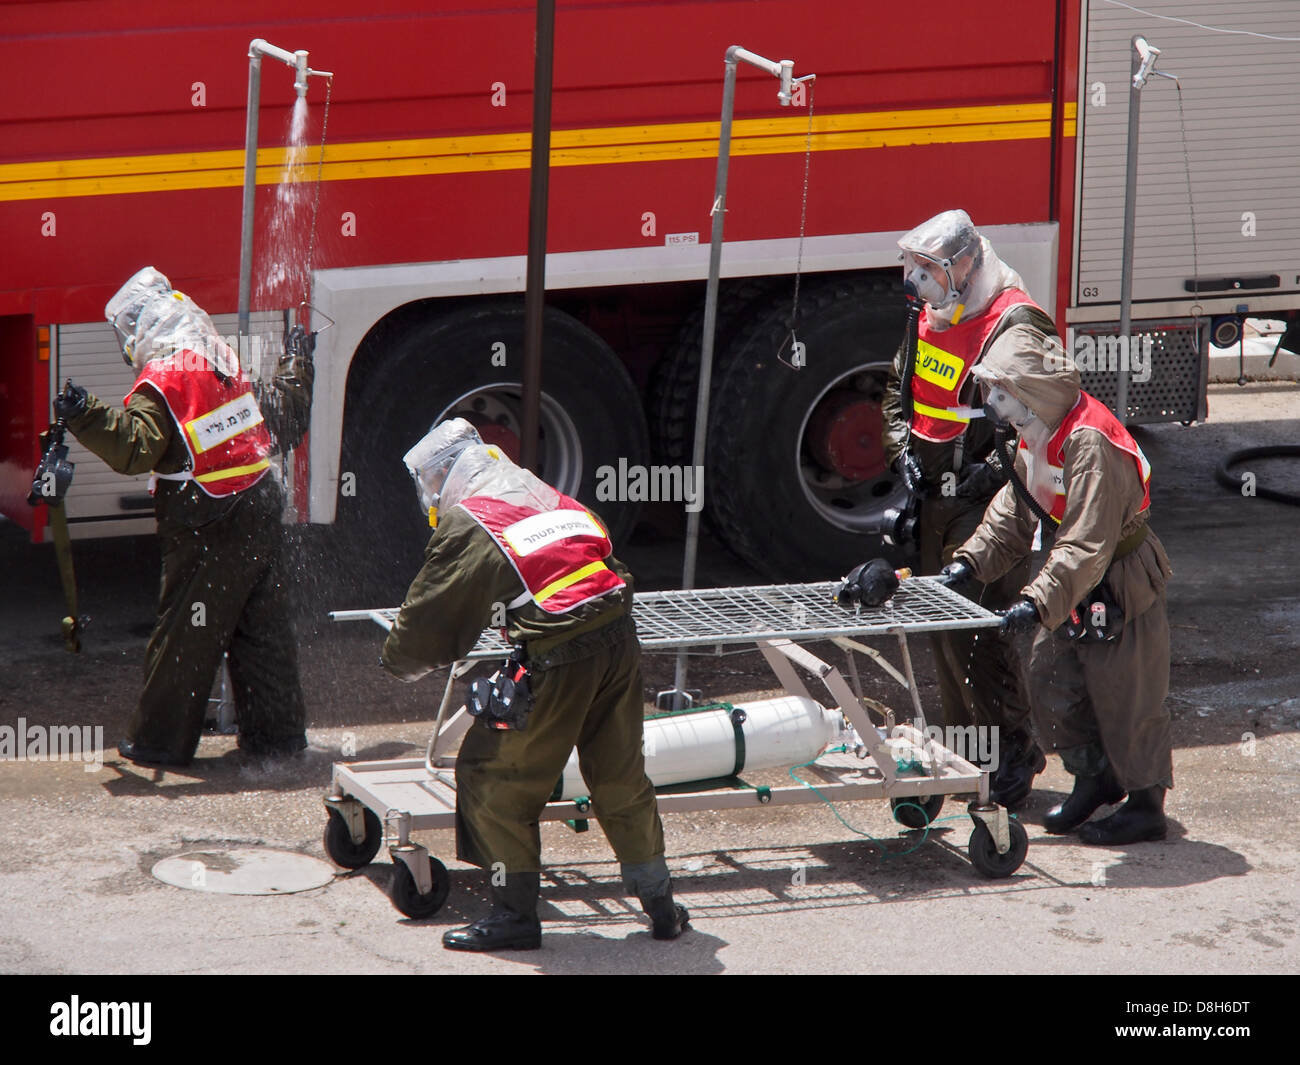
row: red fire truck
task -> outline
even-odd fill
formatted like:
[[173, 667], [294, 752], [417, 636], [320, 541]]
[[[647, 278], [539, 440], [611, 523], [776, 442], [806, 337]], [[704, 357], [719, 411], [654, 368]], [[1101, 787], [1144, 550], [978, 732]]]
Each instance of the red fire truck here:
[[[1116, 332], [1131, 39], [1136, 32], [1162, 48], [1160, 66], [1181, 77], [1144, 89], [1132, 328], [1155, 342], [1146, 381], [1130, 372], [1129, 421], [1192, 421], [1205, 416], [1206, 330], [1250, 313], [1280, 317], [1300, 305], [1300, 242], [1288, 182], [1300, 145], [1289, 112], [1300, 11], [1284, 2], [1040, 0], [992, 7], [933, 0], [922, 10], [835, 0], [559, 1], [556, 27], [540, 472], [554, 484], [598, 506], [620, 537], [635, 520], [639, 494], [653, 494], [659, 472], [690, 461], [725, 50], [735, 43], [818, 76], [789, 108], [778, 107], [776, 79], [742, 64], [737, 94], [703, 500], [714, 532], [737, 553], [776, 578], [834, 576], [872, 547], [885, 509], [902, 491], [883, 462], [879, 401], [903, 324], [896, 238], [938, 210], [962, 206], [1072, 340]], [[268, 255], [294, 72], [272, 62], [262, 78], [258, 161], [259, 272], [295, 255], [321, 331], [311, 432], [285, 469], [299, 519], [379, 521], [399, 499], [409, 509], [400, 456], [434, 421], [459, 413], [513, 452], [518, 435], [535, 11], [530, 3], [232, 1], [197, 18], [188, 6], [142, 1], [6, 5], [0, 42], [0, 513], [45, 537], [44, 510], [25, 503], [53, 393], [67, 377], [116, 402], [131, 383], [101, 308], [128, 275], [150, 263], [234, 333], [249, 40], [264, 38], [336, 73], [309, 85], [309, 165], [297, 167], [315, 205], [309, 263], [301, 244]], [[74, 537], [151, 529], [149, 497], [74, 448], [78, 471], [66, 506]], [[262, 283], [253, 307], [253, 331], [271, 345], [299, 295]], [[597, 499], [598, 471], [641, 467], [650, 491]], [[786, 365], [796, 267], [803, 367]], [[1113, 401], [1113, 367], [1093, 365], [1086, 386]], [[1249, 162], [1251, 130], [1267, 130], [1268, 161]], [[1168, 16], [1222, 23], [1256, 34], [1222, 34]]]

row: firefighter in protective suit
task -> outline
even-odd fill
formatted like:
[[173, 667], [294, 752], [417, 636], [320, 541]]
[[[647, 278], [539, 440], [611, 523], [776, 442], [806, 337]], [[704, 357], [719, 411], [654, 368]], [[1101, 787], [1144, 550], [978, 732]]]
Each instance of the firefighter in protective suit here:
[[[1171, 722], [1164, 703], [1168, 688], [1170, 649], [1165, 587], [1171, 571], [1163, 546], [1148, 526], [1150, 467], [1139, 446], [1103, 403], [1081, 390], [1078, 370], [1055, 339], [1030, 326], [1016, 326], [998, 339], [975, 371], [984, 388], [990, 420], [1012, 424], [1020, 435], [1014, 465], [1020, 483], [1001, 488], [974, 534], [956, 550], [944, 580], [995, 580], [1029, 553], [1040, 519], [1046, 527], [1043, 544], [1056, 532], [1044, 565], [1003, 617], [1010, 632], [1036, 630], [1030, 658], [1030, 693], [1039, 736], [1059, 753], [1075, 780], [1071, 796], [1044, 816], [1044, 827], [1053, 834], [1074, 831], [1088, 844], [1115, 845], [1165, 838], [1164, 793], [1172, 785]], [[1089, 823], [1093, 812], [1127, 794], [1127, 803], [1111, 816]]]
[[653, 925], [654, 939], [674, 939], [687, 927], [688, 913], [674, 901], [655, 795], [644, 766], [640, 649], [631, 615], [632, 582], [625, 568], [614, 558], [606, 530], [592, 513], [482, 442], [470, 423], [456, 418], [438, 425], [403, 458], [434, 529], [423, 562], [382, 650], [382, 665], [397, 678], [411, 682], [469, 652], [486, 626], [503, 623], [511, 644], [523, 647], [533, 702], [525, 720], [496, 728], [484, 715], [465, 735], [456, 760], [458, 859], [490, 870], [491, 914], [444, 936], [445, 947], [460, 950], [535, 949], [542, 944], [537, 908], [540, 882], [540, 817], [575, 746], [598, 820], [619, 859], [625, 891], [637, 896]]
[[[919, 504], [919, 575], [937, 575], [978, 525], [988, 503], [1006, 479], [992, 450], [993, 429], [980, 417], [971, 371], [998, 336], [1016, 324], [1029, 324], [1054, 337], [1056, 330], [1049, 316], [1030, 299], [1018, 274], [1001, 260], [962, 210], [949, 210], [929, 219], [900, 239], [905, 280], [925, 304], [919, 320], [916, 365], [909, 367], [906, 343], [899, 349], [882, 403], [885, 456]], [[991, 798], [1012, 808], [1028, 796], [1034, 776], [1045, 767], [1044, 755], [1028, 732], [1029, 710], [1019, 658], [1011, 642], [998, 634], [962, 632], [935, 633], [932, 638], [944, 726], [996, 728], [998, 757], [991, 781]], [[991, 610], [1009, 606], [1029, 575], [1027, 563], [1020, 561], [1005, 574], [967, 593]]]
[[117, 472], [134, 476], [149, 471], [162, 553], [162, 582], [157, 621], [146, 650], [144, 689], [118, 752], [137, 764], [185, 766], [193, 759], [202, 731], [206, 706], [223, 655], [228, 653], [239, 724], [239, 748], [253, 756], [278, 757], [306, 748], [305, 713], [284, 573], [281, 486], [270, 465], [273, 451], [294, 447], [306, 429], [311, 402], [313, 337], [295, 326], [271, 383], [251, 382], [205, 312], [150, 266], [131, 277], [104, 309], [137, 376], [121, 408], [110, 407], [71, 382], [55, 400], [56, 411], [83, 444]]

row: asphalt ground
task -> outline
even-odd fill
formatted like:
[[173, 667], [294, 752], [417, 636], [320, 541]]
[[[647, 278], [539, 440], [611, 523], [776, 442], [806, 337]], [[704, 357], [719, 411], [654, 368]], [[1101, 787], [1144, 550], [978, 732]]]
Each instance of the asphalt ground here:
[[[82, 609], [94, 618], [79, 656], [64, 651], [58, 629], [64, 611], [52, 550], [0, 524], [0, 724], [103, 726], [107, 749], [102, 767], [39, 760], [0, 762], [0, 973], [536, 973], [1279, 974], [1300, 971], [1300, 655], [1300, 564], [1294, 531], [1299, 510], [1218, 487], [1210, 473], [1226, 450], [1296, 440], [1296, 383], [1212, 386], [1207, 424], [1140, 428], [1137, 438], [1154, 466], [1152, 521], [1176, 568], [1169, 590], [1176, 787], [1168, 796], [1169, 839], [1112, 850], [1044, 834], [1040, 817], [1068, 791], [1070, 779], [1054, 755], [1020, 816], [1031, 838], [1027, 861], [1009, 880], [983, 879], [964, 856], [971, 825], [961, 802], [950, 799], [928, 837], [901, 832], [882, 801], [665, 815], [668, 859], [693, 927], [678, 941], [660, 944], [618, 886], [617, 865], [595, 823], [586, 834], [544, 824], [543, 950], [491, 956], [443, 951], [441, 934], [486, 910], [482, 875], [456, 861], [450, 831], [417, 836], [451, 869], [452, 893], [440, 913], [421, 922], [403, 918], [384, 896], [393, 868], [387, 856], [314, 890], [279, 897], [218, 895], [166, 886], [149, 875], [156, 860], [188, 852], [250, 847], [285, 850], [322, 859], [323, 797], [345, 744], [363, 759], [409, 756], [424, 749], [443, 674], [404, 687], [375, 666], [382, 633], [371, 625], [329, 623], [328, 609], [391, 605], [357, 582], [331, 528], [295, 530], [298, 628], [312, 749], [289, 765], [248, 762], [233, 754], [233, 737], [208, 735], [187, 771], [151, 771], [119, 760], [114, 747], [136, 697], [157, 595], [158, 551], [152, 537], [75, 544]], [[735, 702], [771, 693], [774, 683], [757, 653], [693, 660], [691, 685]], [[676, 586], [681, 550], [674, 521], [660, 516], [623, 553], [643, 589]], [[762, 583], [716, 544], [705, 542], [699, 583]], [[1300, 467], [1270, 461], [1243, 468], [1264, 484], [1300, 492]], [[646, 657], [645, 698], [671, 685], [672, 657]], [[923, 703], [937, 698], [925, 642], [913, 641]], [[906, 695], [890, 680], [867, 678], [867, 693], [899, 707]]]

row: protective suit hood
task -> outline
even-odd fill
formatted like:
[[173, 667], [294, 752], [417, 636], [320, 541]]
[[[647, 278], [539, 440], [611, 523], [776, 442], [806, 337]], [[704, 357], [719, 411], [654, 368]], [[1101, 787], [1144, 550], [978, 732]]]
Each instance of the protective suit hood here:
[[174, 289], [166, 276], [151, 266], [142, 269], [130, 278], [105, 306], [105, 318], [113, 325], [123, 349], [124, 359], [139, 373], [148, 362], [185, 349], [200, 355], [206, 363], [228, 377], [237, 377], [239, 370], [238, 358], [221, 337], [207, 314], [185, 294]]
[[527, 470], [516, 465], [496, 445], [476, 445], [466, 449], [460, 454], [448, 475], [442, 491], [440, 508], [445, 510], [472, 496], [488, 496], [509, 504], [543, 511], [554, 509], [560, 502], [560, 493]]
[[452, 418], [438, 423], [403, 456], [403, 462], [415, 485], [421, 510], [428, 513], [431, 525], [435, 525], [437, 509], [443, 505], [442, 500], [447, 481], [454, 466], [464, 452], [482, 441], [475, 427], [464, 418]]
[[[956, 320], [967, 320], [983, 312], [1002, 291], [1009, 288], [1025, 288], [1020, 275], [998, 257], [988, 240], [979, 234], [965, 210], [949, 210], [936, 215], [900, 238], [898, 245], [903, 252], [905, 278], [913, 280], [927, 305], [928, 325], [937, 330], [947, 329]], [[922, 275], [935, 275], [937, 280], [922, 281]]]
[[1054, 432], [1077, 402], [1081, 391], [1079, 370], [1058, 339], [1030, 325], [1015, 325], [1004, 331], [993, 343], [981, 361], [971, 371], [985, 385], [996, 385], [1003, 388], [1032, 411], [1049, 431]]

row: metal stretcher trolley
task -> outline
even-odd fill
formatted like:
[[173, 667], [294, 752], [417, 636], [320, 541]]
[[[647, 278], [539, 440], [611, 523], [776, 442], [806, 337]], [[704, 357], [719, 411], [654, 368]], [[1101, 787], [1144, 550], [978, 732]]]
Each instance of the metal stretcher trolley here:
[[[642, 647], [650, 652], [686, 649], [703, 652], [754, 643], [788, 695], [814, 704], [799, 670], [821, 680], [841, 717], [843, 739], [808, 765], [819, 778], [814, 789], [806, 785], [753, 787], [732, 774], [729, 778], [657, 790], [660, 813], [852, 799], [889, 798], [896, 819], [909, 828], [924, 828], [936, 817], [946, 794], [976, 793], [968, 809], [974, 825], [967, 852], [974, 867], [990, 879], [1011, 876], [1025, 859], [1029, 839], [1022, 825], [989, 799], [989, 775], [927, 731], [908, 649], [910, 633], [997, 627], [1000, 618], [929, 577], [911, 577], [884, 606], [847, 611], [832, 602], [835, 583], [820, 583], [637, 593], [634, 614]], [[334, 764], [324, 846], [330, 858], [345, 869], [366, 866], [386, 842], [396, 868], [390, 898], [407, 917], [430, 917], [446, 900], [450, 883], [446, 867], [411, 838], [412, 832], [455, 827], [455, 755], [444, 754], [474, 721], [463, 706], [448, 717], [455, 680], [481, 660], [503, 661], [510, 648], [495, 631], [486, 631], [470, 653], [451, 667], [425, 758]], [[910, 695], [911, 721], [899, 720], [890, 708], [862, 694], [855, 655], [866, 656], [903, 686]], [[561, 798], [561, 786], [544, 809], [539, 820], [569, 822], [580, 831], [595, 811], [585, 795]], [[801, 644], [827, 640], [844, 651], [849, 679]], [[391, 629], [397, 609], [333, 611], [333, 620], [369, 620]], [[881, 636], [897, 638], [902, 671], [860, 638]], [[737, 766], [743, 761], [744, 711], [721, 703], [731, 713], [739, 752]]]

